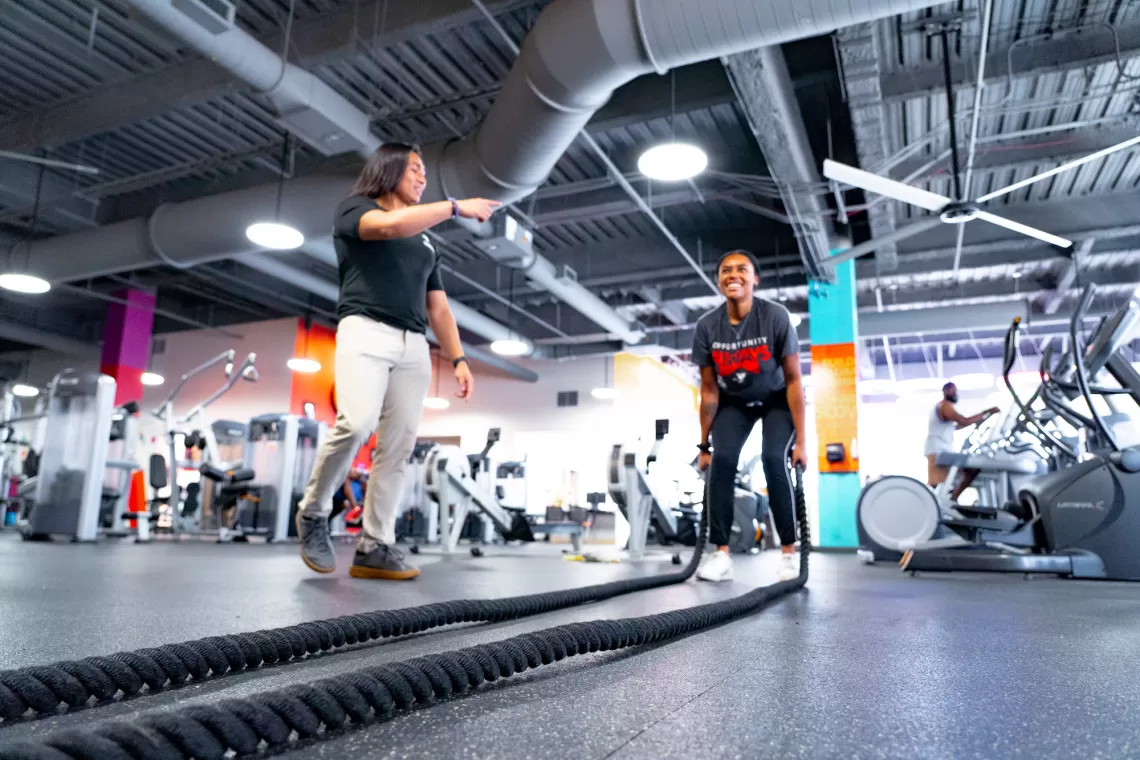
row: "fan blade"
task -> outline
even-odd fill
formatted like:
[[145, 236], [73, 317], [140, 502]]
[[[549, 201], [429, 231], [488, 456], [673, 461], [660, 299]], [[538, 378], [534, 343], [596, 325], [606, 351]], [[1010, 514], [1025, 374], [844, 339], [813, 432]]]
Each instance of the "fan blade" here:
[[1140, 143], [1140, 135], [1130, 139], [1049, 170], [987, 194], [977, 199], [978, 204], [1017, 190], [1044, 179], [1069, 170]]
[[853, 167], [827, 159], [823, 165], [823, 175], [829, 179], [878, 194], [935, 212], [939, 212], [951, 202], [949, 198]]
[[975, 218], [1043, 241], [1062, 248], [1069, 248], [1073, 245], [1072, 241], [1014, 221], [983, 211], [976, 212]]
[[870, 253], [885, 245], [899, 242], [941, 225], [941, 220], [937, 218], [925, 218], [880, 237], [860, 244], [848, 249], [844, 250], [825, 259], [824, 263], [830, 266], [834, 266]]

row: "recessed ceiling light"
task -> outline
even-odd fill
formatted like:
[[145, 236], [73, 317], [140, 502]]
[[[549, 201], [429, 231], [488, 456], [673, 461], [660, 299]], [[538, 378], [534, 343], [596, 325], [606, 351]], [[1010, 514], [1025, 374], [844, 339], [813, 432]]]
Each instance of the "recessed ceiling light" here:
[[277, 250], [294, 250], [304, 244], [305, 239], [302, 233], [296, 229], [288, 225], [276, 222], [262, 222], [251, 224], [246, 231], [246, 235], [249, 240], [262, 247]]
[[701, 173], [707, 166], [708, 161], [706, 153], [698, 147], [690, 144], [673, 142], [655, 146], [642, 153], [638, 161], [638, 169], [645, 176], [655, 180], [674, 181], [689, 179]]
[[446, 399], [438, 397], [426, 397], [423, 402], [423, 406], [428, 409], [437, 410], [444, 410], [450, 407], [450, 402]]
[[39, 389], [33, 386], [25, 384], [17, 384], [12, 387], [12, 392], [15, 396], [29, 398], [39, 395]]
[[305, 374], [312, 374], [320, 371], [322, 365], [314, 359], [298, 357], [292, 357], [287, 362], [287, 367], [292, 371]]
[[0, 274], [0, 287], [10, 291], [28, 294], [42, 294], [48, 292], [52, 286], [47, 280], [33, 275], [14, 273]]
[[490, 346], [492, 352], [504, 356], [522, 356], [531, 353], [531, 347], [529, 343], [518, 339], [508, 338], [493, 341]]
[[163, 385], [165, 381], [162, 375], [152, 372], [142, 372], [141, 379], [142, 384], [146, 386], [159, 386]]

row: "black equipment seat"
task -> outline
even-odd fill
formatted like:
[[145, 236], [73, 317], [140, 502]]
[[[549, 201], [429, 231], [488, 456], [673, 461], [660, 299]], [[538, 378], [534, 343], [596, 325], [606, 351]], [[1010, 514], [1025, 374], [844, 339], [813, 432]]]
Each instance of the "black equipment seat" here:
[[995, 517], [999, 514], [999, 510], [995, 507], [983, 506], [969, 506], [955, 505], [955, 509], [959, 512], [968, 517], [977, 518], [991, 518]]
[[944, 518], [940, 522], [943, 526], [954, 528], [959, 528], [969, 530], [994, 530], [998, 528], [993, 519], [960, 518]]
[[936, 455], [936, 465], [943, 467], [957, 467], [961, 469], [974, 469], [986, 472], [1005, 472], [1030, 475], [1035, 474], [1044, 474], [1048, 470], [1045, 462], [1037, 460], [1017, 459], [1002, 457], [993, 458], [984, 456], [943, 452]]
[[207, 463], [200, 466], [199, 471], [201, 475], [212, 481], [219, 482], [227, 485], [231, 484], [247, 482], [254, 479], [255, 473], [253, 469], [249, 468], [240, 468], [225, 470], [214, 466]]
[[1140, 448], [1131, 448], [1116, 452], [1110, 453], [1110, 461], [1123, 471], [1130, 473], [1140, 472]]
[[161, 455], [156, 453], [150, 456], [148, 466], [148, 475], [150, 486], [156, 490], [168, 487], [168, 477], [167, 464], [165, 458]]

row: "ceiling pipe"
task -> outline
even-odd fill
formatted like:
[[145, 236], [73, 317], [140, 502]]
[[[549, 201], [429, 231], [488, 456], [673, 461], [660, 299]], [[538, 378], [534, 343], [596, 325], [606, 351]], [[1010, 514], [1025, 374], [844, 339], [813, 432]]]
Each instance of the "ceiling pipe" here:
[[15, 322], [0, 321], [0, 339], [31, 345], [68, 356], [83, 359], [98, 360], [100, 353], [100, 347], [96, 344], [82, 341], [66, 336], [44, 331], [27, 325]]
[[[572, 141], [617, 88], [642, 75], [831, 31], [837, 28], [929, 7], [933, 0], [882, 0], [857, 4], [846, 0], [657, 0], [654, 4], [605, 0], [556, 0], [541, 13], [491, 110], [473, 138], [425, 147], [424, 155], [435, 181], [428, 187], [433, 197], [487, 197], [509, 202], [528, 196], [543, 182]], [[181, 268], [253, 252], [243, 232], [255, 215], [274, 211], [278, 184], [273, 184], [157, 208], [149, 219], [138, 219], [33, 244], [31, 270], [52, 281], [60, 282], [164, 264]], [[320, 151], [369, 153], [376, 142], [361, 125], [362, 114], [313, 75], [289, 64], [245, 32], [231, 26], [212, 36], [173, 7], [171, 0], [129, 0], [134, 7], [274, 100], [284, 124]], [[283, 183], [281, 215], [308, 237], [326, 236], [331, 212], [349, 190], [351, 177], [308, 177]], [[599, 299], [580, 285], [560, 280], [564, 295], [578, 291], [582, 308], [596, 309]], [[558, 270], [553, 265], [536, 267], [538, 285], [553, 285]], [[605, 329], [627, 324], [607, 305]], [[596, 321], [599, 313], [582, 313]]]
[[[323, 278], [289, 264], [269, 254], [255, 253], [237, 259], [244, 265], [331, 302], [337, 302], [339, 291], [337, 285]], [[457, 324], [464, 329], [493, 341], [507, 338], [522, 339], [506, 327], [463, 304], [452, 300], [451, 307]], [[534, 372], [495, 354], [475, 347], [464, 346], [465, 353], [473, 359], [507, 373], [513, 377], [528, 382], [536, 382], [539, 376]], [[429, 329], [427, 338], [438, 345], [438, 341]], [[533, 351], [533, 343], [526, 341]]]

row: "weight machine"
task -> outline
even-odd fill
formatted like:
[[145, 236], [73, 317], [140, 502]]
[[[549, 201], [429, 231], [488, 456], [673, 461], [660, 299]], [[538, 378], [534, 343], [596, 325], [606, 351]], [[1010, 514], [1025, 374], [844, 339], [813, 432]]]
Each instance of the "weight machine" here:
[[[231, 348], [186, 373], [162, 403], [151, 413], [164, 423], [169, 453], [164, 463], [160, 454], [153, 454], [150, 461], [150, 482], [153, 489], [170, 488], [170, 497], [166, 502], [170, 512], [169, 531], [177, 540], [184, 534], [202, 534], [201, 483], [188, 484], [184, 497], [178, 483], [178, 471], [184, 468], [196, 469], [206, 478], [224, 486], [234, 483], [233, 476], [238, 474], [248, 480], [252, 475], [221, 460], [215, 431], [205, 415], [206, 408], [232, 389], [239, 379], [255, 383], [259, 377], [255, 367], [256, 353], [250, 353], [235, 371], [234, 362], [237, 353]], [[189, 380], [202, 374], [223, 363], [226, 381], [220, 388], [180, 417], [175, 414], [174, 401]], [[179, 459], [177, 443], [180, 436], [187, 456]], [[201, 461], [196, 461], [189, 456], [195, 448], [202, 452]], [[230, 539], [219, 524], [219, 537], [224, 540]]]
[[[427, 515], [427, 543], [443, 543], [445, 552], [452, 553], [456, 551], [469, 515], [477, 515], [485, 519], [482, 538], [485, 544], [492, 540], [494, 531], [498, 531], [506, 541], [534, 541], [533, 532], [522, 510], [507, 509], [500, 504], [489, 462], [489, 450], [499, 441], [500, 429], [494, 428], [489, 431], [487, 441], [481, 454], [465, 456], [457, 446], [434, 446], [425, 453], [423, 471], [424, 492], [439, 508], [433, 509], [428, 504]], [[480, 556], [482, 552], [477, 546], [471, 549], [473, 555]]]
[[626, 548], [632, 560], [640, 560], [644, 556], [651, 525], [655, 530], [657, 538], [664, 545], [677, 539], [679, 526], [678, 517], [648, 475], [648, 471], [656, 461], [663, 441], [669, 430], [669, 419], [656, 420], [654, 442], [646, 458], [646, 467], [644, 471], [638, 467], [636, 452], [620, 444], [615, 445], [611, 452], [609, 468], [609, 491], [611, 499], [616, 503], [629, 524], [631, 530]]

